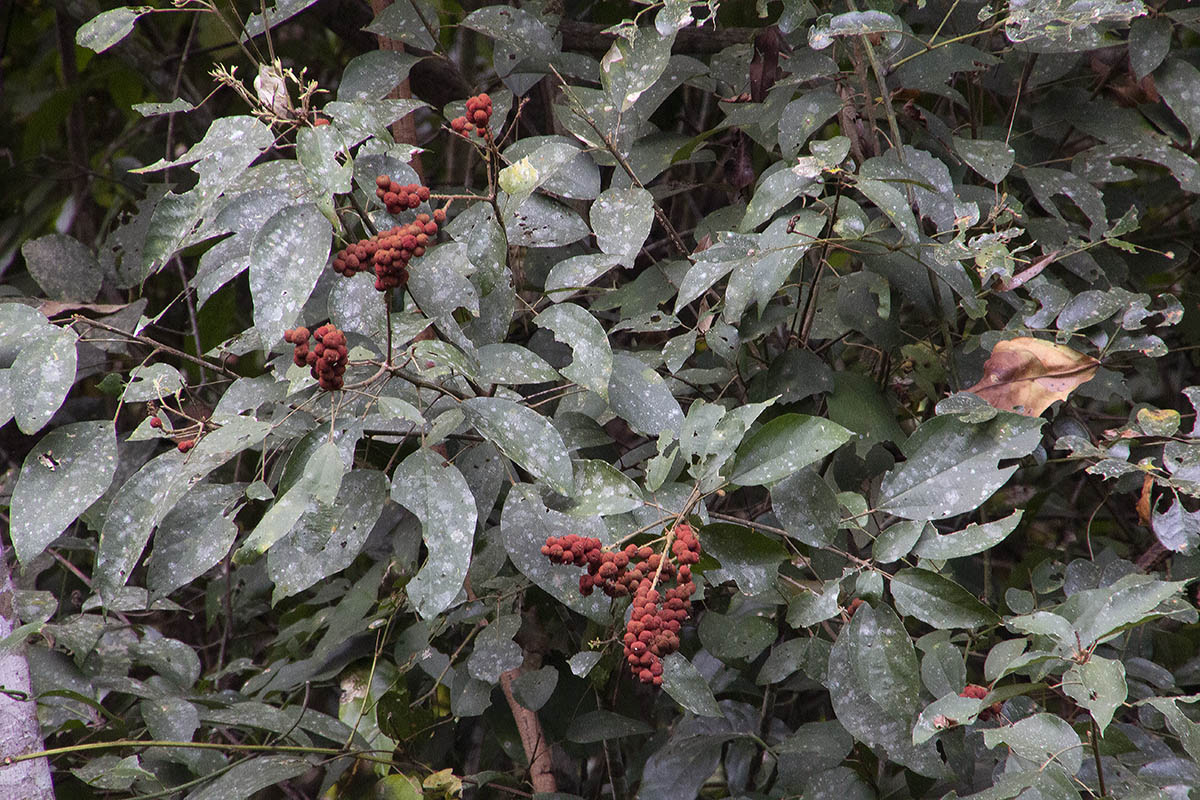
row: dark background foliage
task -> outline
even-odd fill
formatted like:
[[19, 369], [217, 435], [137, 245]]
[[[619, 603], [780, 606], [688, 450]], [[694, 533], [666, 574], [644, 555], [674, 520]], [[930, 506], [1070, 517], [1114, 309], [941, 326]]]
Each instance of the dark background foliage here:
[[[1196, 253], [1200, 11], [1172, 1], [625, 3], [281, 0], [266, 12], [254, 1], [111, 8], [83, 1], [10, 4], [4, 9], [0, 135], [0, 408], [7, 591], [0, 668], [28, 664], [32, 685], [7, 684], [13, 721], [35, 696], [43, 742], [3, 742], [8, 780], [45, 747], [57, 797], [899, 797], [1188, 797], [1200, 784], [1200, 664], [1194, 579], [1200, 570]], [[635, 679], [621, 650], [629, 601], [578, 592], [579, 569], [543, 558], [545, 537], [575, 534], [669, 552], [670, 530], [686, 521], [698, 530], [697, 595], [657, 689]], [[373, 193], [378, 174], [425, 185], [448, 218], [402, 288], [379, 294], [370, 273], [340, 278], [327, 264], [344, 246], [414, 217], [386, 213]], [[284, 329], [330, 322], [347, 333], [346, 388], [322, 392], [282, 340]], [[487, 138], [450, 129], [468, 96], [487, 91], [495, 108]]]

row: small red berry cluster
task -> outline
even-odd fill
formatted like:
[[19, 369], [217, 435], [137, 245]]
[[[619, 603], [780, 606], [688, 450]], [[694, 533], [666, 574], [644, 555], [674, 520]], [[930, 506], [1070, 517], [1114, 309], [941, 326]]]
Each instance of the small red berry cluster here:
[[385, 174], [376, 177], [376, 195], [384, 204], [389, 214], [395, 216], [405, 210], [416, 209], [421, 203], [429, 200], [430, 193], [427, 187], [416, 184], [400, 185]]
[[[620, 551], [605, 551], [599, 540], [572, 534], [562, 537], [549, 537], [541, 550], [552, 562], [588, 568], [588, 572], [579, 578], [579, 593], [588, 597], [596, 587], [612, 598], [633, 594], [632, 611], [623, 637], [624, 655], [635, 678], [644, 683], [658, 686], [662, 684], [662, 657], [678, 650], [680, 642], [678, 634], [683, 622], [690, 616], [691, 598], [696, 589], [690, 566], [699, 560], [700, 544], [692, 528], [685, 523], [675, 526], [671, 550], [673, 558], [666, 558], [649, 547], [630, 544]], [[675, 584], [661, 592], [657, 589], [673, 582]]]
[[461, 135], [467, 136], [469, 128], [474, 127], [477, 135], [481, 138], [490, 138], [490, 131], [488, 125], [493, 112], [492, 101], [488, 94], [483, 93], [469, 98], [466, 102], [466, 115], [454, 118], [450, 123], [452, 130]]
[[[331, 267], [339, 274], [349, 278], [371, 267], [376, 275], [375, 288], [379, 291], [405, 287], [409, 276], [407, 267], [411, 258], [422, 256], [446, 219], [445, 211], [439, 208], [431, 214], [420, 213], [411, 223], [396, 226], [363, 240], [349, 245], [335, 254]], [[388, 191], [381, 195], [391, 214], [399, 213], [401, 209], [414, 208], [429, 197], [428, 188], [416, 185], [399, 186], [384, 175], [377, 177], [377, 185], [388, 184]]]
[[310, 334], [316, 340], [311, 350], [309, 346], [310, 333], [308, 329], [302, 326], [284, 332], [284, 340], [294, 345], [293, 361], [298, 366], [310, 366], [312, 378], [317, 379], [321, 388], [327, 391], [342, 389], [348, 358], [348, 350], [344, 333], [331, 324], [326, 323]]

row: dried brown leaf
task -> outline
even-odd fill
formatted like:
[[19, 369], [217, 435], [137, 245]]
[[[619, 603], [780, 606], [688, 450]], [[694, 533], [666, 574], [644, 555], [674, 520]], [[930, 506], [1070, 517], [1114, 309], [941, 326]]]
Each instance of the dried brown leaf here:
[[966, 390], [979, 396], [996, 408], [1029, 416], [1039, 416], [1054, 402], [1067, 399], [1070, 393], [1093, 377], [1099, 364], [1097, 360], [1064, 346], [1031, 337], [1019, 337], [998, 343], [985, 363], [983, 376], [979, 382]]

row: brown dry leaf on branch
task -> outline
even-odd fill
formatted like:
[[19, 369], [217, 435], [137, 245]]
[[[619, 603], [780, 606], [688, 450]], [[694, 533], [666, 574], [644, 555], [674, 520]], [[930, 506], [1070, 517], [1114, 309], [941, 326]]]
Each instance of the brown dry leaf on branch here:
[[1031, 337], [1019, 337], [998, 343], [985, 363], [983, 376], [980, 381], [966, 390], [979, 396], [995, 408], [1030, 416], [1039, 416], [1055, 401], [1066, 399], [1070, 393], [1093, 377], [1099, 364], [1097, 360], [1067, 347]]

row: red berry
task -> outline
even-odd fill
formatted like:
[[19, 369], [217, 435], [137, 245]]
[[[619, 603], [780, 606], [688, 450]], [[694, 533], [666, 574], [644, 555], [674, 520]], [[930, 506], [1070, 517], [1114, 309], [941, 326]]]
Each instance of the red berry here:
[[158, 429], [162, 427], [162, 420], [157, 416], [152, 416], [149, 420], [150, 427]]
[[180, 453], [186, 453], [192, 449], [196, 445], [196, 440], [192, 439], [178, 441], [177, 448]]

